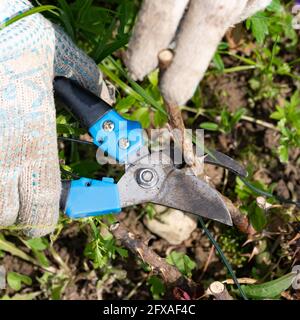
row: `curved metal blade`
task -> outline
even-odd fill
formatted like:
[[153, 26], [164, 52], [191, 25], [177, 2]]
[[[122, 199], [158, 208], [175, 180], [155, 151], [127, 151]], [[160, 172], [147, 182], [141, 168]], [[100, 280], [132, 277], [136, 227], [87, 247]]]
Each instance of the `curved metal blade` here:
[[231, 216], [223, 200], [215, 189], [209, 186], [207, 183], [193, 175], [187, 175], [181, 170], [176, 169], [169, 173], [161, 188], [157, 198], [152, 201], [154, 203], [177, 209], [207, 218], [232, 226]]
[[[204, 181], [193, 175], [188, 175], [186, 169], [177, 169], [170, 161], [165, 165], [159, 164], [158, 159], [162, 156], [167, 157], [161, 153], [154, 153], [147, 163], [137, 162], [133, 166], [129, 167], [118, 183], [121, 207], [123, 207], [150, 202], [177, 209], [200, 216], [215, 220], [228, 225], [232, 225], [231, 216], [223, 200], [216, 190], [211, 187]], [[146, 188], [140, 184], [137, 178], [140, 171], [145, 169], [153, 171], [156, 177], [156, 182], [153, 186]], [[168, 160], [166, 157], [164, 160]]]
[[228, 156], [222, 153], [215, 150], [209, 150], [209, 154], [206, 155], [204, 159], [204, 163], [220, 166], [242, 177], [246, 178], [248, 175], [248, 173], [244, 167], [236, 161]]

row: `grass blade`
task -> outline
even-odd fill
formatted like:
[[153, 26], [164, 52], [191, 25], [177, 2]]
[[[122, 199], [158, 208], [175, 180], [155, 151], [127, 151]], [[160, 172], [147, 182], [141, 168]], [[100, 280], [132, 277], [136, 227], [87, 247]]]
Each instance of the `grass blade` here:
[[8, 241], [1, 237], [0, 240], [0, 250], [7, 252], [14, 256], [15, 256], [24, 260], [35, 264], [36, 263], [34, 259], [21, 250], [16, 247], [13, 243]]
[[136, 82], [130, 78], [130, 77], [124, 69], [111, 57], [111, 56], [107, 58], [110, 63], [119, 71], [121, 75], [125, 77], [130, 84], [133, 90], [137, 93], [149, 104], [155, 109], [160, 111], [162, 114], [167, 115], [166, 111], [160, 103], [158, 102], [151, 96]]
[[[59, 10], [59, 8], [55, 6], [51, 5], [47, 5], [43, 6], [35, 7], [23, 13], [12, 18], [6, 22], [5, 22], [1, 25], [0, 26], [0, 30], [24, 18], [34, 14], [39, 13], [46, 11], [50, 11], [54, 13], [53, 10]], [[55, 14], [57, 14], [56, 12]]]

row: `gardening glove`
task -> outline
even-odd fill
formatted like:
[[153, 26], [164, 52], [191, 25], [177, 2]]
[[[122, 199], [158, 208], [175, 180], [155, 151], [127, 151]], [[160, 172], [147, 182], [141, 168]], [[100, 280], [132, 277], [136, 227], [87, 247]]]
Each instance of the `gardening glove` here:
[[125, 62], [134, 80], [141, 80], [158, 66], [158, 54], [163, 50], [175, 46], [175, 54], [171, 63], [161, 76], [160, 87], [162, 94], [168, 103], [174, 105], [184, 105], [192, 97], [210, 62], [221, 40], [228, 28], [252, 15], [258, 11], [264, 9], [272, 0], [167, 0], [163, 1], [157, 0], [144, 0], [125, 57]]
[[[53, 231], [57, 222], [59, 213], [59, 201], [61, 188], [56, 131], [56, 120], [53, 90], [53, 81], [55, 76], [63, 76], [75, 79], [83, 86], [105, 99], [109, 98], [108, 91], [96, 64], [74, 45], [59, 27], [52, 24], [40, 14], [35, 14], [22, 19], [5, 28], [0, 30], [0, 226], [5, 227], [17, 223], [27, 236], [34, 237], [40, 237]], [[32, 7], [28, 0], [0, 0], [0, 24]]]

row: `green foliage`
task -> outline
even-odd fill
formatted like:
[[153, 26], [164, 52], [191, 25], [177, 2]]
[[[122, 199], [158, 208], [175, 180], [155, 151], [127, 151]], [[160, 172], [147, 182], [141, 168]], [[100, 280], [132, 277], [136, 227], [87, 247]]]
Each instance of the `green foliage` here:
[[289, 273], [275, 280], [261, 284], [253, 285], [243, 285], [242, 287], [247, 296], [252, 299], [278, 299], [283, 291], [287, 290], [292, 284], [292, 283], [296, 276], [295, 273]]
[[129, 38], [129, 34], [136, 12], [136, 6], [135, 1], [131, 0], [116, 2], [119, 4], [113, 9], [98, 6], [93, 0], [82, 1], [78, 0], [71, 2], [64, 0], [58, 0], [58, 5], [60, 8], [60, 15], [58, 19], [65, 29], [75, 42], [77, 42], [86, 50], [87, 50], [98, 63], [118, 49], [127, 44]]
[[271, 118], [277, 120], [277, 127], [281, 133], [280, 142], [280, 146], [278, 150], [278, 154], [282, 162], [288, 162], [289, 156], [289, 152], [290, 148], [295, 147], [300, 147], [300, 96], [298, 91], [295, 91], [290, 100], [286, 100], [282, 106], [278, 105], [276, 107], [276, 111], [271, 114]]
[[218, 131], [219, 127], [220, 126], [216, 123], [210, 122], [202, 122], [200, 126], [200, 128], [205, 130], [212, 131]]
[[40, 285], [40, 287], [46, 296], [47, 296], [52, 300], [60, 300], [62, 297], [63, 293], [67, 286], [69, 282], [69, 277], [65, 274], [63, 272], [59, 272], [56, 274], [54, 274], [50, 272], [45, 272], [41, 277], [37, 279]]
[[161, 279], [156, 276], [151, 276], [147, 281], [148, 286], [149, 286], [154, 300], [159, 300], [165, 293], [165, 288], [164, 284]]
[[246, 25], [247, 29], [251, 31], [258, 44], [261, 46], [269, 35], [273, 36], [280, 35], [286, 37], [291, 40], [292, 44], [295, 44], [297, 41], [297, 35], [295, 31], [292, 26], [292, 16], [289, 10], [285, 9], [285, 8], [280, 2], [280, 0], [273, 0], [267, 9], [263, 12], [259, 12], [254, 15], [247, 20]]
[[49, 267], [51, 265], [50, 264], [46, 255], [44, 252], [45, 250], [49, 248], [49, 244], [47, 239], [45, 238], [36, 238], [38, 239], [33, 239], [26, 241], [26, 243], [31, 249], [38, 262], [39, 262], [41, 266], [45, 267]]
[[244, 114], [245, 114], [246, 110], [242, 108], [241, 108], [233, 113], [231, 113], [225, 109], [222, 110], [219, 123], [207, 122], [202, 122], [200, 126], [200, 128], [211, 131], [219, 131], [223, 133], [228, 133], [232, 132], [234, 128], [238, 123], [241, 119]]
[[254, 202], [247, 208], [247, 210], [250, 220], [251, 224], [257, 232], [263, 231], [263, 230], [267, 225], [267, 219], [265, 211], [261, 208]]
[[23, 284], [26, 285], [30, 286], [32, 283], [32, 279], [29, 277], [25, 275], [20, 274], [15, 272], [8, 272], [7, 277], [7, 281], [10, 287], [15, 291], [20, 291], [22, 287]]
[[122, 257], [126, 258], [128, 254], [126, 250], [115, 245], [115, 241], [111, 234], [106, 234], [108, 235], [103, 236], [99, 230], [99, 227], [103, 228], [103, 232], [106, 232], [107, 226], [100, 221], [100, 219], [94, 219], [96, 220], [88, 219], [93, 233], [93, 238], [86, 246], [84, 251], [84, 255], [92, 261], [95, 269], [99, 268], [103, 268], [108, 265], [109, 259], [114, 259], [117, 253]]
[[258, 12], [252, 17], [248, 19], [247, 24], [247, 29], [251, 29], [252, 32], [258, 43], [262, 44], [266, 37], [269, 33], [267, 18], [266, 14], [262, 12]]
[[176, 266], [182, 274], [187, 276], [191, 278], [192, 272], [196, 267], [196, 263], [188, 257], [188, 256], [181, 252], [172, 251], [166, 258], [166, 261], [170, 264]]
[[141, 215], [147, 214], [145, 215], [147, 215], [149, 219], [153, 219], [156, 213], [156, 212], [155, 208], [153, 204], [149, 203], [150, 204], [145, 205], [142, 210]]
[[[237, 176], [236, 183], [235, 192], [236, 192], [239, 198], [239, 199], [243, 200], [244, 203], [248, 202], [252, 202], [257, 195], [257, 194], [254, 190], [250, 188], [238, 177]], [[259, 190], [267, 192], [272, 192], [272, 188], [271, 186], [269, 187], [259, 181], [252, 181], [251, 183], [253, 187]]]
[[[122, 96], [117, 98], [117, 110], [121, 112], [126, 118], [133, 120], [137, 120], [141, 122], [144, 128], [148, 128], [151, 123], [156, 127], [162, 127], [167, 121], [167, 114], [164, 107], [162, 98], [159, 91], [158, 84], [158, 72], [156, 71], [152, 73], [148, 76], [148, 81], [142, 86], [130, 78], [119, 60], [117, 61], [111, 57], [110, 57], [105, 60], [101, 66], [101, 70], [115, 83], [121, 87], [128, 96], [124, 103], [119, 101], [124, 99]], [[130, 86], [123, 81], [123, 77], [128, 82]]]
[[284, 61], [281, 55], [286, 48], [282, 49], [279, 45], [280, 38], [277, 36], [271, 48], [266, 47], [254, 50], [254, 57], [252, 61], [255, 66], [255, 70], [253, 76], [249, 79], [249, 83], [250, 87], [253, 91], [251, 95], [252, 104], [255, 105], [256, 102], [265, 99], [274, 99], [285, 89], [285, 85], [276, 80], [283, 76], [294, 79], [299, 79], [299, 77], [293, 72], [292, 65]]
[[242, 245], [244, 241], [245, 243], [245, 239], [240, 233], [239, 235], [236, 231], [229, 229], [228, 229], [221, 234], [218, 240], [218, 242], [223, 251], [225, 255], [225, 256], [233, 267], [237, 268], [241, 268], [246, 264], [247, 260], [248, 260], [246, 255], [245, 255], [247, 252], [247, 248], [243, 248]]
[[[259, 195], [255, 191], [251, 189], [239, 178], [236, 178], [236, 184], [235, 191], [240, 199], [243, 201], [243, 205], [239, 208], [242, 212], [249, 216], [251, 224], [256, 230], [260, 232], [266, 227], [267, 223], [267, 219], [265, 211], [258, 206], [256, 202], [256, 197]], [[252, 182], [253, 187], [257, 189], [257, 190], [261, 190], [271, 194], [274, 187], [274, 185], [268, 187], [262, 183], [258, 181]], [[269, 199], [266, 201], [272, 202], [274, 199]]]
[[1, 250], [19, 258], [28, 262], [33, 262], [34, 260], [25, 252], [18, 248], [17, 247], [14, 243], [9, 241], [5, 239], [4, 235], [0, 234], [0, 250]]

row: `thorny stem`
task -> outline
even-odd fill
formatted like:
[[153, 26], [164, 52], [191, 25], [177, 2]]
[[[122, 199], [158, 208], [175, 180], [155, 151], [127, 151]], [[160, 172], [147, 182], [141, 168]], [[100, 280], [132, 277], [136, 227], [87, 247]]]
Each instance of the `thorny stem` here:
[[185, 159], [186, 164], [190, 166], [196, 165], [195, 164], [195, 158], [192, 143], [187, 142], [187, 140], [191, 138], [186, 134], [185, 129], [185, 127], [181, 112], [179, 106], [173, 104], [166, 101], [165, 103], [166, 105], [169, 116], [169, 123], [172, 129], [178, 129], [180, 134], [176, 134], [175, 130], [174, 133], [174, 139], [177, 144], [181, 148], [182, 148]]
[[112, 233], [116, 240], [120, 241], [124, 247], [125, 247], [129, 250], [135, 255], [141, 258], [143, 262], [147, 263], [151, 267], [152, 271], [157, 273], [161, 276], [169, 290], [171, 292], [174, 287], [179, 287], [187, 291], [194, 297], [197, 292], [197, 284], [191, 279], [186, 279], [175, 266], [168, 264], [165, 259], [156, 254], [144, 241], [134, 234], [130, 232], [124, 225], [123, 223], [118, 222], [110, 226], [110, 232]]

